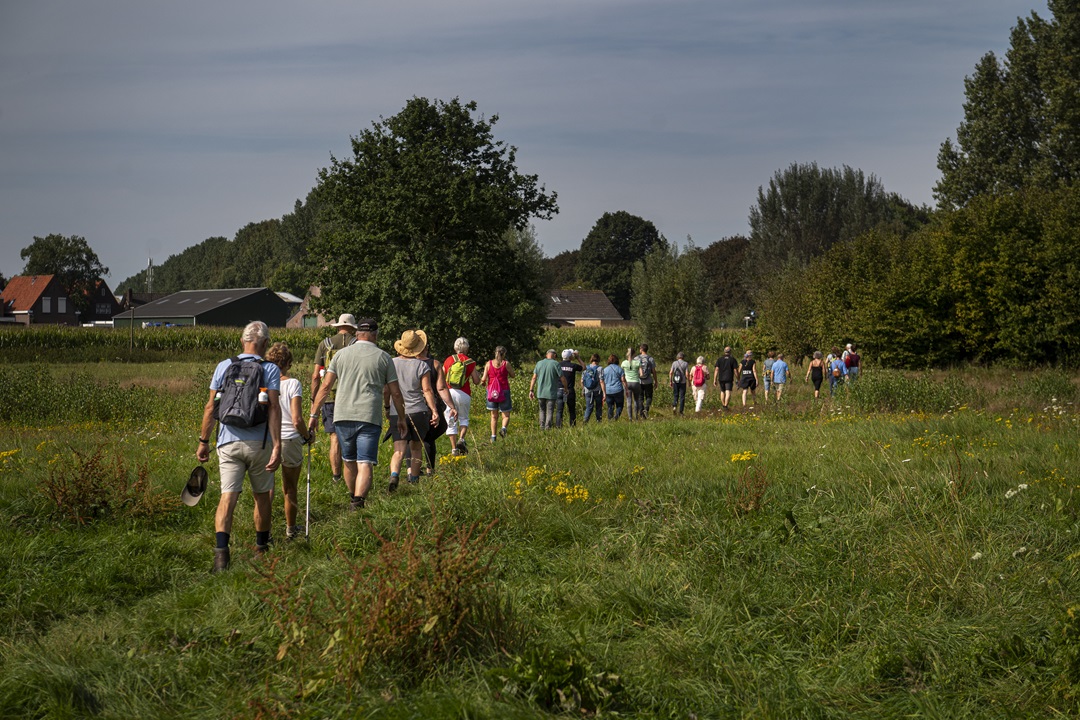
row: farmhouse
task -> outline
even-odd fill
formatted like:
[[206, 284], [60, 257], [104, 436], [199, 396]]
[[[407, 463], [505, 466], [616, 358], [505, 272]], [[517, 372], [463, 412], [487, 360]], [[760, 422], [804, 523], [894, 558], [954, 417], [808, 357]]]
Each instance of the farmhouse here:
[[231, 289], [195, 290], [180, 291], [113, 316], [114, 327], [129, 327], [132, 322], [145, 326], [168, 325], [208, 325], [241, 327], [254, 320], [260, 320], [272, 327], [284, 327], [289, 315], [289, 305], [275, 293], [267, 288], [235, 288]]
[[106, 282], [99, 278], [91, 288], [87, 288], [84, 294], [87, 308], [80, 319], [84, 323], [104, 323], [111, 322], [114, 315], [120, 313], [123, 309]]
[[602, 291], [572, 290], [551, 290], [548, 294], [547, 323], [555, 327], [609, 327], [629, 324], [621, 315], [608, 298]]
[[33, 276], [14, 276], [7, 284], [0, 296], [2, 300], [2, 313], [0, 317], [1, 322], [26, 325], [35, 324], [57, 324], [74, 325], [78, 323], [78, 315], [68, 295], [58, 278], [53, 275], [35, 275]]
[[311, 308], [313, 298], [317, 298], [321, 296], [321, 289], [317, 286], [311, 286], [308, 291], [300, 306], [290, 318], [287, 323], [287, 328], [318, 327], [328, 326], [329, 322], [321, 313], [314, 312]]

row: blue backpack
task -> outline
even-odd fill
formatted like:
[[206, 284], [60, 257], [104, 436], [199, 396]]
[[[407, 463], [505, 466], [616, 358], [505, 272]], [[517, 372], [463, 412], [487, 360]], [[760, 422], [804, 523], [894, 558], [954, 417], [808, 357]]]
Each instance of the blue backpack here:
[[598, 367], [591, 365], [587, 365], [583, 371], [583, 385], [586, 390], [594, 390], [599, 388], [599, 376]]

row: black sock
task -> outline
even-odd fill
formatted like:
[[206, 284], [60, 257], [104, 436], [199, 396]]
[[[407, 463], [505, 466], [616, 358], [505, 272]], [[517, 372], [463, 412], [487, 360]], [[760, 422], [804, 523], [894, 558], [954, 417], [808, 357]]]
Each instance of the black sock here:
[[259, 546], [264, 546], [268, 545], [270, 537], [270, 531], [256, 531], [256, 544]]
[[230, 535], [229, 533], [221, 532], [216, 532], [216, 549], [226, 549], [229, 547]]

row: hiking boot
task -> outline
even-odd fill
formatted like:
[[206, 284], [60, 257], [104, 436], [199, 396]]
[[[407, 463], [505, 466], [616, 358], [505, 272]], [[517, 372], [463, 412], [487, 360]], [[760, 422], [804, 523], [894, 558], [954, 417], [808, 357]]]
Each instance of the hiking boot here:
[[468, 454], [468, 448], [465, 441], [460, 441], [457, 445], [458, 454], [463, 455]]
[[414, 485], [419, 484], [420, 480], [420, 475], [415, 476], [411, 475], [407, 475], [407, 482]]
[[230, 564], [230, 548], [215, 548], [214, 555], [214, 561], [212, 573], [217, 573], [228, 569]]
[[259, 545], [261, 544], [255, 544], [254, 556], [256, 560], [262, 560], [269, 551], [269, 544]]
[[392, 476], [388, 484], [387, 489], [387, 493], [393, 493], [397, 491], [399, 484], [399, 477]]
[[458, 457], [456, 456], [461, 456], [465, 454], [463, 451], [458, 448], [453, 448], [451, 452], [451, 456]]
[[505, 439], [507, 435], [507, 428], [508, 427], [504, 426], [500, 428], [500, 436]]
[[350, 503], [349, 510], [351, 512], [357, 512], [365, 507], [365, 497], [358, 497], [352, 499]]

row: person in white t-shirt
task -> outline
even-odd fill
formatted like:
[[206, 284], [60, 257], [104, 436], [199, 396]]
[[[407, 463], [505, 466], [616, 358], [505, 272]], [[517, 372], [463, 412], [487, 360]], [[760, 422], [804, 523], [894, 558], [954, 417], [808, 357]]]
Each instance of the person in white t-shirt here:
[[282, 480], [286, 523], [286, 538], [291, 540], [299, 536], [302, 532], [297, 523], [298, 505], [297, 495], [299, 478], [303, 461], [303, 446], [313, 439], [314, 435], [310, 433], [301, 409], [302, 386], [299, 380], [288, 375], [294, 360], [291, 351], [285, 342], [279, 342], [272, 345], [266, 356], [267, 360], [277, 365], [281, 374], [279, 401], [281, 412]]

